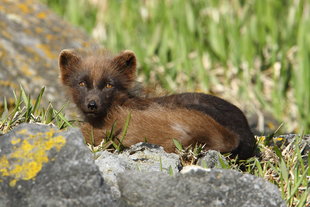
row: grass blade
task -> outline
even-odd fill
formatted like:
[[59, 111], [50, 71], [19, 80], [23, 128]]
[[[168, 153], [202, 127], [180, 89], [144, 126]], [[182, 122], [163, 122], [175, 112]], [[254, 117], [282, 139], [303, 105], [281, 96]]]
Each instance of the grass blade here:
[[182, 151], [183, 149], [182, 145], [177, 139], [173, 139], [174, 144], [179, 151]]
[[37, 111], [38, 107], [41, 103], [41, 100], [45, 90], [45, 87], [43, 87], [40, 91], [40, 92], [33, 107], [33, 113], [35, 113]]
[[121, 141], [120, 139], [121, 143], [125, 137], [127, 133], [128, 128], [130, 120], [131, 120], [131, 112], [130, 112], [127, 117], [126, 120], [123, 131], [121, 137]]

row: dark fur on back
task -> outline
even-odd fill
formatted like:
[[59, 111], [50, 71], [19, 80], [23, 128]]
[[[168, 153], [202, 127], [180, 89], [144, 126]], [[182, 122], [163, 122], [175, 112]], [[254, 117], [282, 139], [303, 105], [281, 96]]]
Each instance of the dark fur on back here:
[[91, 143], [90, 135], [92, 130], [94, 134], [94, 144], [97, 145], [105, 138], [107, 129], [109, 131], [116, 120], [117, 124], [115, 137], [121, 134], [127, 116], [131, 113], [131, 120], [128, 129], [127, 136], [123, 144], [129, 146], [138, 142], [146, 140], [151, 143], [162, 145], [166, 151], [174, 151], [173, 138], [178, 139], [185, 146], [196, 143], [206, 143], [206, 149], [214, 149], [223, 152], [233, 152], [243, 159], [252, 156], [255, 145], [255, 139], [249, 128], [247, 121], [240, 109], [226, 101], [217, 97], [200, 93], [185, 93], [153, 98], [142, 98], [133, 93], [136, 75], [136, 58], [133, 52], [129, 51], [125, 51], [116, 56], [114, 56], [106, 52], [100, 53], [82, 54], [72, 50], [65, 50], [60, 53], [59, 63], [62, 83], [68, 88], [73, 100], [84, 116], [86, 123], [81, 127], [86, 140]]
[[181, 94], [177, 94], [161, 97], [153, 98], [153, 101], [165, 106], [171, 106], [171, 105], [199, 111], [209, 115], [216, 121], [220, 124], [227, 128], [236, 133], [240, 136], [240, 143], [237, 149], [232, 152], [235, 154], [239, 154], [239, 158], [245, 158], [253, 156], [254, 151], [256, 146], [256, 142], [253, 134], [251, 131], [246, 118], [243, 113], [239, 108], [232, 104], [218, 97], [211, 95], [200, 93], [183, 93]]

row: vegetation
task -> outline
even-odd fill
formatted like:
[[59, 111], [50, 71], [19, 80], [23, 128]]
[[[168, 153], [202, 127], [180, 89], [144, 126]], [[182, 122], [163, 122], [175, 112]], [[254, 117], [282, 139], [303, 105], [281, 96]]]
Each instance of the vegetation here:
[[[246, 160], [237, 160], [237, 158], [232, 158], [229, 154], [224, 157], [219, 157], [219, 162], [216, 168], [232, 169], [252, 174], [261, 177], [278, 186], [281, 192], [283, 199], [286, 200], [288, 206], [307, 206], [310, 204], [310, 200], [309, 193], [310, 195], [309, 183], [310, 169], [308, 165], [310, 159], [309, 148], [307, 151], [307, 143], [302, 139], [305, 137], [296, 135], [291, 137], [256, 137], [258, 145], [257, 152], [257, 156]], [[206, 153], [203, 149], [201, 145], [183, 148], [178, 141], [174, 140], [182, 165], [188, 165], [197, 164], [198, 159]]]
[[15, 101], [13, 110], [8, 110], [8, 106], [5, 97], [4, 100], [4, 109], [0, 114], [0, 135], [5, 133], [12, 129], [15, 126], [22, 123], [34, 123], [53, 124], [61, 129], [71, 125], [71, 123], [67, 120], [62, 112], [62, 109], [58, 111], [50, 104], [45, 108], [40, 105], [41, 101], [45, 88], [42, 88], [38, 96], [35, 100], [31, 99], [31, 96], [26, 93], [22, 86], [20, 88], [20, 94], [18, 95], [14, 92]]
[[[257, 137], [258, 147], [258, 156], [242, 161], [237, 161], [237, 159], [226, 156], [226, 161], [221, 158], [219, 168], [233, 169], [249, 173], [263, 178], [273, 183], [278, 186], [282, 194], [283, 199], [287, 202], [288, 206], [306, 206], [310, 201], [310, 191], [309, 186], [310, 171], [309, 166], [310, 156], [308, 147], [302, 135], [291, 138], [272, 137]], [[41, 92], [33, 102], [21, 86], [20, 94], [14, 94], [15, 98], [14, 108], [10, 113], [7, 109], [7, 105], [4, 104], [5, 111], [0, 115], [0, 135], [5, 133], [18, 124], [25, 123], [37, 123], [52, 124], [60, 128], [65, 128], [72, 125], [72, 121], [67, 120], [61, 110], [56, 110], [49, 104], [46, 109], [40, 105], [44, 91], [43, 87]], [[126, 135], [126, 130], [129, 124], [131, 116], [128, 115], [124, 128], [126, 128], [119, 139], [114, 139], [113, 132], [113, 128], [100, 146], [95, 147], [90, 145], [90, 150], [93, 152], [94, 158], [98, 158], [96, 152], [102, 150], [106, 150], [119, 152], [124, 149], [122, 141]], [[198, 145], [184, 148], [177, 140], [173, 140], [183, 165], [196, 164], [199, 157], [205, 152], [202, 145]], [[172, 176], [172, 167], [169, 172]]]

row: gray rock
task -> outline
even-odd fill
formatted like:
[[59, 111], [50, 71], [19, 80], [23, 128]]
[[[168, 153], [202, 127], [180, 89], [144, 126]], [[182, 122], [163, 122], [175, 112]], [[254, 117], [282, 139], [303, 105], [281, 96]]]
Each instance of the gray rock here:
[[59, 83], [58, 55], [63, 48], [89, 48], [96, 47], [95, 42], [88, 37], [84, 32], [67, 23], [51, 11], [44, 5], [36, 1], [27, 1], [23, 0], [7, 1], [0, 0], [0, 70], [0, 86], [1, 102], [4, 95], [11, 104], [13, 96], [12, 90], [18, 90], [21, 83], [26, 91], [30, 93], [34, 99], [42, 87], [46, 86], [44, 103], [50, 101], [59, 108], [67, 101], [63, 88]]
[[198, 170], [197, 173], [191, 171], [185, 174], [179, 174], [173, 177], [161, 172], [151, 172], [147, 173], [135, 172], [128, 172], [120, 174], [118, 180], [119, 187], [122, 193], [122, 197], [126, 202], [127, 205], [138, 207], [139, 206], [150, 206], [154, 207], [165, 206], [188, 206], [193, 207], [197, 206], [220, 207], [232, 207], [236, 206], [241, 207], [282, 207], [286, 206], [280, 195], [279, 191], [276, 186], [260, 178], [247, 174], [242, 174], [233, 170], [213, 169], [209, 169], [209, 171]]
[[117, 154], [104, 151], [99, 153], [100, 155], [95, 162], [98, 166], [101, 172], [103, 177], [107, 183], [111, 185], [113, 193], [116, 197], [120, 197], [120, 192], [118, 188], [117, 181], [117, 174], [122, 173], [129, 171], [146, 172], [155, 172], [161, 171], [166, 173], [173, 172], [177, 174], [180, 163], [178, 155], [171, 153], [166, 153], [163, 148], [159, 146], [146, 143], [139, 143], [132, 146], [121, 154]]
[[[178, 172], [179, 159], [177, 155], [165, 153], [161, 147], [142, 143], [137, 144], [120, 154], [113, 154], [106, 151], [99, 153], [99, 157], [95, 162], [93, 155], [83, 142], [82, 135], [78, 129], [71, 128], [66, 131], [60, 131], [50, 126], [34, 124], [21, 124], [9, 133], [0, 137], [0, 206], [131, 206], [246, 206], [285, 206], [276, 186], [260, 178], [231, 170], [215, 169], [206, 169], [196, 166], [187, 166], [182, 170], [182, 174]], [[168, 175], [170, 165], [174, 172], [174, 176]]]
[[60, 131], [52, 127], [44, 125], [26, 124], [22, 124], [6, 135], [1, 136], [0, 143], [0, 181], [0, 206], [120, 206], [119, 201], [113, 200], [109, 186], [107, 186], [101, 176], [98, 168], [95, 164], [92, 155], [82, 141], [82, 135], [78, 129], [72, 128], [66, 131]]
[[200, 166], [207, 168], [222, 168], [220, 160], [226, 164], [227, 164], [227, 162], [225, 158], [220, 152], [213, 150], [208, 150], [202, 157], [198, 159], [197, 164]]
[[127, 150], [123, 153], [123, 156], [130, 158], [131, 163], [134, 164], [131, 169], [135, 168], [139, 171], [144, 172], [156, 171], [160, 171], [168, 173], [171, 169], [174, 172], [178, 172], [178, 168], [180, 165], [179, 155], [172, 153], [168, 153], [164, 151], [163, 147], [160, 146], [147, 143], [139, 143], [132, 146]]

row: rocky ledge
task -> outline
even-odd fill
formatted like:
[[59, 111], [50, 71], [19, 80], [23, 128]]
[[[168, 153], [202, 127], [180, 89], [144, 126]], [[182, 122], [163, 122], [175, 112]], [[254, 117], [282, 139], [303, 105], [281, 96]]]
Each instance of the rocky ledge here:
[[207, 169], [196, 166], [181, 168], [178, 155], [164, 152], [162, 148], [157, 146], [143, 143], [138, 144], [119, 154], [104, 151], [94, 154], [84, 144], [81, 132], [76, 128], [70, 128], [64, 131], [60, 131], [51, 126], [34, 124], [22, 124], [7, 134], [0, 136], [0, 206], [144, 206], [238, 206], [242, 207], [261, 206], [286, 206], [276, 186], [262, 179], [249, 174], [243, 174], [237, 171], [220, 169]]
[[59, 71], [58, 66], [58, 56], [61, 50], [67, 48], [94, 48], [98, 45], [82, 31], [67, 23], [44, 5], [35, 0], [1, 0], [0, 3], [0, 92], [0, 107], [5, 96], [9, 104], [13, 104], [14, 98], [12, 90], [18, 91], [20, 83], [30, 94], [33, 99], [39, 94], [42, 85], [46, 87], [45, 93], [48, 98], [42, 101], [48, 105], [48, 100], [52, 102], [54, 106], [61, 107], [67, 100], [63, 89], [58, 82]]

